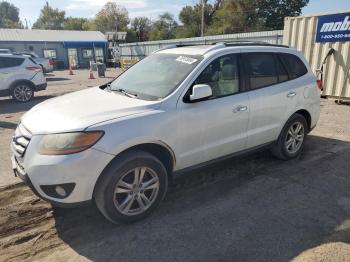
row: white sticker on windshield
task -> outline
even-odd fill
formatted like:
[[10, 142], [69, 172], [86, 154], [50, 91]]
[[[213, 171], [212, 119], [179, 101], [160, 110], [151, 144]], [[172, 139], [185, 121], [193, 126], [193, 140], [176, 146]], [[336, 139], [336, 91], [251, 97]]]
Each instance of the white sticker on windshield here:
[[175, 60], [181, 62], [188, 64], [192, 64], [196, 62], [197, 60], [197, 59], [189, 57], [184, 56], [180, 56]]

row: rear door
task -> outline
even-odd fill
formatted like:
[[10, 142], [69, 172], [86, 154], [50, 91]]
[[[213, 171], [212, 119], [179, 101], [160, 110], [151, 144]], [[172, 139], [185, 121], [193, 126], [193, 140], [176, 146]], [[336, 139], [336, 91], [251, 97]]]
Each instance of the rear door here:
[[288, 112], [295, 108], [297, 103], [297, 98], [300, 94], [289, 81], [289, 77], [285, 67], [276, 53], [270, 52], [247, 52], [242, 54], [247, 76], [246, 78], [249, 89], [248, 95], [250, 102], [250, 115], [247, 133], [247, 148], [251, 148], [271, 142], [277, 139], [280, 131]]
[[12, 82], [16, 79], [16, 75], [22, 71], [20, 67], [23, 63], [25, 58], [21, 58], [13, 57], [10, 55], [7, 56], [0, 56], [0, 88], [1, 90], [5, 90], [9, 89]]

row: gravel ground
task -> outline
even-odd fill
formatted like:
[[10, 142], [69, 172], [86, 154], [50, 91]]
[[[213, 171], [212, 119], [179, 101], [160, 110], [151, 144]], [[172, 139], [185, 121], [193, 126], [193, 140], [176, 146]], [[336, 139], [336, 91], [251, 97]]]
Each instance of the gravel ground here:
[[[276, 160], [266, 151], [243, 157], [231, 159], [196, 171], [176, 179], [171, 183], [166, 199], [153, 215], [144, 220], [132, 225], [113, 225], [105, 220], [94, 207], [74, 209], [63, 209], [55, 208], [34, 196], [29, 189], [20, 183], [9, 185], [9, 179], [2, 180], [7, 185], [0, 189], [0, 261], [267, 261], [350, 261], [350, 106], [334, 104], [332, 100], [323, 100], [320, 122], [307, 139], [305, 149], [299, 158], [288, 162]], [[1, 119], [1, 176], [11, 176], [8, 160], [8, 147], [10, 136], [21, 114], [29, 108], [6, 100], [0, 100]], [[87, 83], [95, 84], [85, 80], [80, 83], [72, 83], [68, 86], [50, 86], [33, 104], [55, 95], [86, 87]]]

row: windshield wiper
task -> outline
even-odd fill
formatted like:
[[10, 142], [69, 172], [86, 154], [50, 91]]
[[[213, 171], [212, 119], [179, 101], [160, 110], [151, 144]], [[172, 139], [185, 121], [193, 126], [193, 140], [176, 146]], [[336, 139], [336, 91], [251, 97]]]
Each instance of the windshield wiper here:
[[118, 88], [120, 89], [112, 89], [111, 85], [109, 84], [107, 84], [106, 88], [108, 91], [112, 91], [121, 93], [129, 97], [133, 98], [137, 98], [138, 95], [134, 93], [132, 93], [124, 89]]
[[122, 93], [127, 96], [133, 98], [137, 98], [137, 94], [133, 93], [130, 92], [120, 88], [120, 89], [113, 90], [111, 91], [116, 91]]

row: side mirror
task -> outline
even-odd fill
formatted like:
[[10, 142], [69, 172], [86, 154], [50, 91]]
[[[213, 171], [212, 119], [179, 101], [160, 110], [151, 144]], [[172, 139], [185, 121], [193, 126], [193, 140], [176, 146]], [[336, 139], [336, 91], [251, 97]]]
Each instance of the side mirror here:
[[210, 86], [206, 84], [198, 84], [193, 86], [192, 94], [190, 96], [190, 101], [194, 102], [195, 101], [199, 100], [212, 96], [212, 90]]

